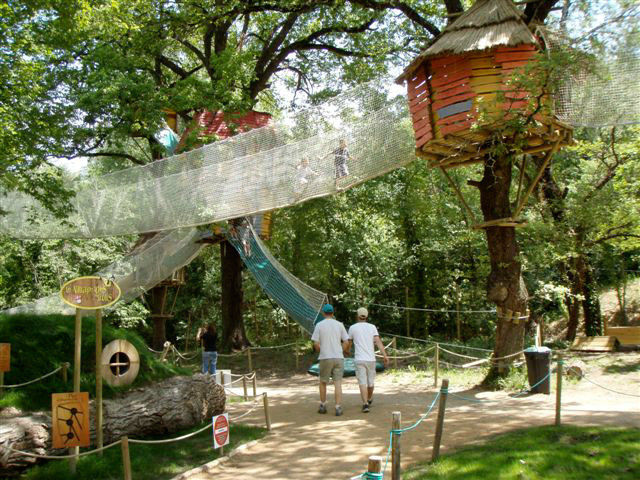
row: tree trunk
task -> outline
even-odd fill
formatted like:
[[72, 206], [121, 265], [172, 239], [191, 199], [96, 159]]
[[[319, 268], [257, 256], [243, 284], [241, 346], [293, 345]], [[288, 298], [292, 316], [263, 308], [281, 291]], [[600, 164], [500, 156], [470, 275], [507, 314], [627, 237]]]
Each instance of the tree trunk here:
[[[129, 391], [121, 397], [113, 400], [104, 400], [104, 440], [105, 444], [118, 440], [125, 435], [135, 438], [171, 434], [210, 421], [211, 417], [224, 411], [226, 399], [224, 388], [215, 383], [215, 379], [209, 375], [197, 374], [189, 377], [174, 377], [146, 387]], [[52, 455], [59, 453], [66, 455], [67, 451], [53, 450], [51, 444], [51, 419], [48, 413], [40, 413], [28, 415], [16, 411], [3, 413], [1, 419], [3, 427], [0, 431], [0, 445], [9, 444], [14, 448], [33, 453]], [[35, 463], [36, 459], [16, 454], [0, 457], [0, 475], [22, 469]], [[94, 421], [90, 422], [92, 444], [95, 443]], [[94, 403], [90, 403], [90, 418], [94, 419]]]
[[581, 303], [577, 297], [582, 294], [583, 289], [582, 282], [582, 277], [578, 273], [575, 264], [577, 259], [571, 259], [567, 264], [566, 269], [567, 275], [570, 285], [570, 293], [565, 296], [565, 305], [567, 306], [568, 314], [568, 322], [566, 335], [565, 339], [572, 342], [576, 336], [579, 323], [579, 316]]
[[168, 286], [164, 285], [152, 288], [150, 292], [150, 297], [151, 317], [153, 320], [153, 332], [152, 345], [155, 350], [162, 350], [166, 339], [166, 325], [165, 308], [168, 292]]
[[1, 450], [3, 445], [11, 446], [12, 448], [46, 456], [51, 451], [50, 440], [50, 431], [51, 419], [49, 414], [41, 413], [25, 414], [14, 408], [10, 407], [0, 412], [0, 422], [3, 426], [0, 430], [0, 476], [17, 475], [19, 471], [38, 463], [37, 459]]
[[595, 336], [603, 334], [602, 316], [601, 316], [599, 296], [591, 268], [584, 257], [580, 257], [581, 261], [580, 270], [584, 279], [583, 286], [583, 296], [584, 298], [582, 302], [585, 322], [585, 332], [587, 336]]
[[[528, 293], [521, 275], [521, 264], [518, 257], [519, 251], [514, 227], [490, 227], [485, 229], [487, 239], [491, 269], [487, 282], [487, 298], [497, 306], [497, 327], [494, 351], [494, 358], [501, 358], [522, 350], [524, 339], [525, 321], [517, 318], [524, 315], [527, 309]], [[511, 217], [511, 211], [509, 195], [512, 176], [512, 156], [499, 156], [494, 158], [488, 158], [485, 162], [483, 179], [476, 183], [480, 191], [480, 202], [485, 221]], [[508, 372], [508, 366], [515, 358], [510, 358], [503, 361], [493, 363], [484, 383], [491, 383], [496, 377], [505, 376]]]
[[242, 274], [243, 263], [241, 257], [232, 245], [225, 241], [220, 244], [221, 260], [221, 271], [222, 293], [221, 297], [222, 311], [223, 341], [226, 347], [236, 349], [241, 349], [250, 345], [246, 335], [242, 312], [243, 306], [243, 297]]

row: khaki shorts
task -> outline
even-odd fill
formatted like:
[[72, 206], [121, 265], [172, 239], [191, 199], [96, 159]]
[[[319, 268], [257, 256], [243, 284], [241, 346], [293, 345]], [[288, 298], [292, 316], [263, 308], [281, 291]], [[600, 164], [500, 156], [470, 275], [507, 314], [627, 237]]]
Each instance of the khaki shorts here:
[[359, 385], [366, 385], [370, 387], [374, 386], [375, 377], [376, 375], [376, 362], [366, 361], [356, 361], [355, 364], [356, 377]]
[[324, 359], [319, 361], [319, 378], [321, 382], [326, 383], [330, 381], [332, 377], [334, 382], [339, 382], [343, 379], [344, 363], [344, 359]]

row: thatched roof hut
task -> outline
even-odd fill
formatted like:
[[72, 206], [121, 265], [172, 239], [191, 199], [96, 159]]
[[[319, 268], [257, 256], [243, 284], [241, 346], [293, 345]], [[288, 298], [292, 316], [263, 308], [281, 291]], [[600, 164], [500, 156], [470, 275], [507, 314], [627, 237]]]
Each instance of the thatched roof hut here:
[[[533, 106], [534, 94], [509, 86], [513, 71], [521, 70], [534, 60], [542, 46], [528, 25], [524, 22], [522, 13], [511, 0], [477, 0], [475, 4], [444, 29], [432, 45], [425, 49], [405, 70], [397, 82], [407, 82], [409, 102], [415, 132], [417, 152], [427, 158], [435, 165], [455, 166], [481, 160], [482, 147], [495, 129], [496, 123], [486, 129], [478, 128], [479, 112], [489, 112], [493, 122], [499, 122], [517, 110], [535, 110], [537, 120], [547, 127], [532, 129], [531, 143], [541, 151], [550, 143], [544, 136], [566, 136], [568, 142], [570, 134], [563, 128], [561, 133], [551, 114]], [[543, 101], [550, 105], [549, 98], [536, 95], [538, 102]]]

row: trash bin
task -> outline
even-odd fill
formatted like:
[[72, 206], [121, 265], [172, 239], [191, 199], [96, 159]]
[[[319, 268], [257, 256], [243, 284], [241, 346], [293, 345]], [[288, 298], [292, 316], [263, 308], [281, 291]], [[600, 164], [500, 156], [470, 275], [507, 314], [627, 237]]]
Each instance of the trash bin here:
[[539, 393], [550, 394], [550, 376], [551, 350], [546, 347], [530, 347], [524, 351], [527, 366], [528, 380], [531, 389], [531, 393]]

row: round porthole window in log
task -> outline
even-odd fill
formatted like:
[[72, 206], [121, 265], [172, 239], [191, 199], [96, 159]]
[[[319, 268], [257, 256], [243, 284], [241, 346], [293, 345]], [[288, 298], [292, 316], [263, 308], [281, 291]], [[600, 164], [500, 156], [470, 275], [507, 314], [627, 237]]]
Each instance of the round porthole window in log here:
[[125, 340], [114, 340], [104, 347], [101, 359], [102, 371], [102, 375], [105, 382], [112, 386], [123, 386], [130, 385], [136, 378], [139, 370], [140, 358], [137, 350], [131, 343]]

